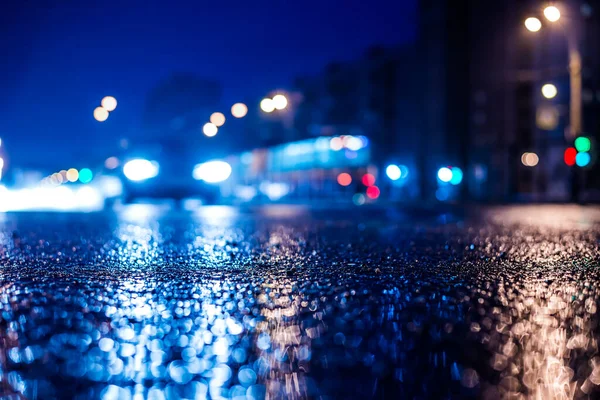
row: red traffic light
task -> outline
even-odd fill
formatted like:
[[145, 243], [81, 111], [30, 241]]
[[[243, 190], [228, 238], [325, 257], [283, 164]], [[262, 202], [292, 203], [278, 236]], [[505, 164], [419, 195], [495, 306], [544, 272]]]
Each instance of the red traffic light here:
[[565, 150], [564, 155], [564, 161], [566, 165], [571, 166], [575, 165], [576, 161], [577, 151], [574, 147], [570, 147]]

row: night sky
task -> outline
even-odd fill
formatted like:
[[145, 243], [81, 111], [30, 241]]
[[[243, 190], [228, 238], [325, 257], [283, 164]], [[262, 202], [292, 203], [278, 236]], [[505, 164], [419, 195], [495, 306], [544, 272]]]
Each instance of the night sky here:
[[[394, 45], [412, 40], [415, 30], [416, 0], [353, 0], [253, 1], [172, 1], [44, 1], [4, 1], [0, 25], [1, 72], [3, 93], [0, 97], [0, 134], [10, 153], [12, 165], [51, 168], [80, 167], [107, 157], [115, 149], [119, 138], [134, 135], [138, 132], [146, 93], [160, 80], [175, 72], [189, 72], [219, 81], [224, 89], [224, 105], [248, 98], [261, 96], [272, 89], [288, 87], [296, 76], [318, 73], [327, 63], [361, 57], [365, 49], [372, 44]], [[105, 94], [118, 98], [119, 106], [105, 123], [97, 123], [91, 113]]]

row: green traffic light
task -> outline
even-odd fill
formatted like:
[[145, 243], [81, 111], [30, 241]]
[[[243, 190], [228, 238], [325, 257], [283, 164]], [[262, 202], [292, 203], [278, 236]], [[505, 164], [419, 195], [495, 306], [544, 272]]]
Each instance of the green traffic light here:
[[84, 168], [79, 171], [79, 181], [82, 183], [86, 184], [92, 181], [93, 177], [93, 175], [92, 171], [88, 168]]
[[575, 147], [578, 152], [586, 152], [590, 151], [591, 147], [591, 142], [589, 138], [581, 136], [581, 137], [576, 138], [574, 142]]

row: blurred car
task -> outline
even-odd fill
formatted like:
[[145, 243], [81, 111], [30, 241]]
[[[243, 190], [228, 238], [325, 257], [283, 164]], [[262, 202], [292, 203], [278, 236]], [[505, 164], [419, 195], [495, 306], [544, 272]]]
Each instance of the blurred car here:
[[123, 183], [123, 192], [122, 199], [126, 204], [142, 198], [155, 199], [168, 199], [181, 200], [187, 198], [200, 198], [204, 204], [215, 203], [220, 197], [220, 188], [218, 184], [228, 179], [231, 173], [231, 166], [223, 160], [206, 160], [201, 151], [184, 140], [172, 139], [161, 139], [154, 141], [136, 144], [129, 150], [125, 151], [121, 158], [121, 166], [118, 170]]

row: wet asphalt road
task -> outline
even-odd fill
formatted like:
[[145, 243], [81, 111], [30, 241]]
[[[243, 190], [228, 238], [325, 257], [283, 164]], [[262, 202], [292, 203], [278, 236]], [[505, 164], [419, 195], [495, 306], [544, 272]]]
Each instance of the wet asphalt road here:
[[0, 214], [1, 399], [188, 399], [221, 398], [241, 399], [500, 398], [595, 398], [600, 396], [600, 357], [598, 353], [599, 246], [600, 208], [569, 206], [517, 207], [453, 213], [355, 209], [330, 212], [276, 206], [250, 212], [218, 206], [193, 212], [175, 211], [153, 206], [134, 205], [115, 212], [95, 214]]

